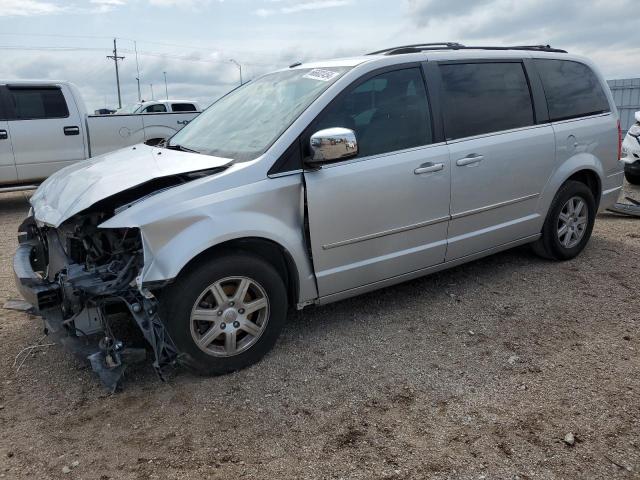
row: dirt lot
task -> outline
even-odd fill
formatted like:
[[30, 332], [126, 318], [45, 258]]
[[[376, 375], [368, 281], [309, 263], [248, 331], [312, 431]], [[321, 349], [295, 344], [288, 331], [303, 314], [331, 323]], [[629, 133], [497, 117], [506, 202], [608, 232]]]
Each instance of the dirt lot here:
[[[312, 479], [499, 478], [640, 478], [640, 221], [600, 215], [589, 247], [578, 259], [563, 264], [541, 261], [524, 248], [500, 254], [453, 270], [329, 306], [294, 313], [276, 349], [259, 365], [229, 376], [207, 379], [176, 371], [166, 385], [158, 382], [149, 364], [130, 371], [123, 393], [105, 394], [90, 369], [57, 346], [35, 350], [18, 372], [13, 365], [17, 352], [41, 339], [41, 322], [23, 313], [0, 309], [0, 478], [164, 479], [308, 478]], [[16, 229], [28, 206], [22, 193], [0, 196], [0, 302], [16, 296], [10, 269]], [[562, 442], [569, 431], [576, 437], [574, 447]]]

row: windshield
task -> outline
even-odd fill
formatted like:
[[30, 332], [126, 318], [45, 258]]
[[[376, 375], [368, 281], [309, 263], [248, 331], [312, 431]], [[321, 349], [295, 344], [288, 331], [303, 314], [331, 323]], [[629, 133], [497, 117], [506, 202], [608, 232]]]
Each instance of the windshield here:
[[132, 114], [137, 112], [137, 110], [143, 105], [140, 103], [133, 103], [135, 104], [126, 105], [116, 110], [116, 113], [123, 114]]
[[350, 67], [332, 67], [320, 69], [299, 69], [277, 72], [263, 76], [233, 91], [215, 103], [172, 137], [169, 146], [178, 146], [200, 153], [234, 159], [238, 161], [252, 160], [264, 153], [307, 107], [323, 92], [342, 75], [347, 71]]

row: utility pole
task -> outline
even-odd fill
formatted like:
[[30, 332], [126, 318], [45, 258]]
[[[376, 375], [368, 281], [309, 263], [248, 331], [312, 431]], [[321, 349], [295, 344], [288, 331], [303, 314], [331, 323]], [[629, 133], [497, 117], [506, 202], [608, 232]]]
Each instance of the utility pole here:
[[153, 89], [153, 85], [151, 82], [150, 87], [151, 91], [151, 95], [152, 99], [151, 97], [152, 100], [156, 99], [154, 97]]
[[163, 72], [164, 76], [165, 88], [166, 99], [168, 100], [168, 93], [167, 78], [166, 71]]
[[135, 57], [136, 63], [137, 76], [136, 78], [137, 82], [138, 94], [138, 101], [141, 101], [141, 97], [140, 78], [140, 72], [138, 58], [137, 46], [137, 42], [135, 40], [134, 42]]
[[242, 74], [242, 67], [240, 63], [233, 59], [228, 60], [239, 68], [240, 84], [241, 87], [243, 83]]
[[125, 56], [117, 56], [117, 45], [116, 38], [114, 38], [114, 48], [112, 56], [107, 56], [108, 59], [114, 60], [115, 66], [117, 86], [118, 100], [119, 108], [122, 108], [121, 94], [120, 85], [119, 75], [118, 62], [120, 60], [124, 60]]

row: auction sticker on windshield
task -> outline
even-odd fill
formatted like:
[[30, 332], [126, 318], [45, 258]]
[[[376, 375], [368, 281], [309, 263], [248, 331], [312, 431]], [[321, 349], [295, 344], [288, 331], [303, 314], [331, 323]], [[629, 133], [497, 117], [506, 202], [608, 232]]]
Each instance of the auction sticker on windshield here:
[[323, 81], [329, 81], [336, 77], [340, 73], [329, 70], [323, 69], [314, 69], [309, 72], [302, 77], [305, 78]]

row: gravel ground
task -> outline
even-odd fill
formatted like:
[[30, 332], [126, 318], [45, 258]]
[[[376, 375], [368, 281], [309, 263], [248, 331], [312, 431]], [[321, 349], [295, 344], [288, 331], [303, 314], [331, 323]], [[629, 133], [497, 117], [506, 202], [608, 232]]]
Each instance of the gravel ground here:
[[[523, 247], [438, 274], [328, 306], [293, 314], [275, 350], [256, 366], [228, 376], [206, 379], [177, 370], [166, 384], [159, 383], [147, 363], [130, 371], [123, 393], [106, 395], [88, 367], [57, 346], [35, 349], [18, 371], [12, 364], [17, 353], [42, 338], [41, 323], [23, 313], [0, 309], [0, 478], [165, 479], [296, 479], [417, 479], [640, 478], [640, 300], [638, 296], [640, 255], [640, 221], [603, 214], [598, 218], [591, 243], [579, 259], [561, 264], [538, 259]], [[16, 229], [27, 208], [24, 194], [0, 195], [0, 302], [16, 296], [10, 267]], [[569, 432], [576, 438], [573, 447], [562, 441]], [[640, 199], [640, 188], [631, 193]]]

